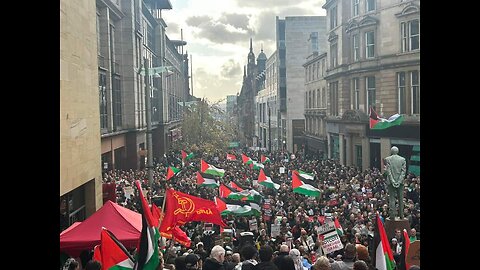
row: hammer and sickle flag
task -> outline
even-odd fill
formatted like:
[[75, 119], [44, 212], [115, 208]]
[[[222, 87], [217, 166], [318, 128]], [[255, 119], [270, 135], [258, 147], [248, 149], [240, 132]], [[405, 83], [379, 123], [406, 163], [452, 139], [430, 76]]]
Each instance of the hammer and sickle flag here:
[[160, 232], [167, 233], [174, 229], [175, 226], [180, 226], [192, 221], [201, 221], [213, 223], [222, 226], [220, 227], [225, 227], [226, 225], [222, 220], [219, 210], [216, 206], [215, 202], [194, 196], [171, 189], [167, 189], [166, 194], [165, 216], [160, 227]]

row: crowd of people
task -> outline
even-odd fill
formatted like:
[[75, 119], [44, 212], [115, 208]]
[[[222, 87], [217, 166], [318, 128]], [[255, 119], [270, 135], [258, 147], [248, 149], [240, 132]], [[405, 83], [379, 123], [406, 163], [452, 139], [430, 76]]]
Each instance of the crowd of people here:
[[[218, 188], [200, 187], [196, 184], [196, 173], [200, 168], [200, 159], [226, 171], [223, 177], [215, 177], [218, 182], [229, 185], [232, 180], [245, 189], [254, 189], [262, 195], [262, 212], [260, 216], [238, 217], [231, 215], [223, 217], [231, 236], [225, 238], [217, 226], [206, 231], [203, 222], [190, 222], [180, 228], [190, 237], [192, 243], [189, 248], [166, 239], [166, 248], [162, 254], [162, 268], [180, 270], [191, 269], [216, 270], [301, 270], [342, 269], [375, 269], [372, 265], [374, 224], [377, 211], [383, 219], [388, 216], [388, 200], [384, 177], [378, 167], [362, 170], [357, 167], [341, 165], [336, 160], [324, 159], [299, 153], [289, 153], [281, 151], [272, 153], [244, 149], [228, 153], [236, 155], [237, 161], [227, 160], [225, 152], [205, 153], [197, 152], [192, 159], [183, 162], [180, 153], [170, 152], [160, 160], [155, 160], [155, 168], [153, 172], [153, 186], [149, 185], [146, 169], [142, 170], [113, 170], [104, 173], [103, 183], [116, 183], [117, 203], [137, 212], [135, 192], [124, 192], [132, 189], [134, 180], [141, 180], [149, 198], [152, 202], [157, 198], [162, 197], [167, 187], [192, 195], [211, 200], [218, 195]], [[420, 177], [408, 173], [405, 179], [404, 202], [404, 216], [411, 226], [410, 240], [420, 239]], [[327, 220], [337, 218], [343, 229], [341, 239], [344, 249], [325, 254], [322, 248], [322, 242], [318, 239], [316, 228]], [[293, 169], [314, 174], [315, 187], [321, 190], [321, 197], [310, 197], [292, 192], [291, 178]], [[261, 154], [267, 156], [271, 161], [264, 164], [264, 173], [281, 186], [277, 191], [257, 184], [259, 171], [243, 163], [241, 153], [259, 162]], [[401, 230], [400, 234], [391, 239], [391, 246], [398, 264], [403, 242]], [[169, 165], [182, 170], [167, 182], [166, 176]], [[272, 236], [271, 224], [280, 224], [280, 234]], [[251, 231], [254, 237], [242, 237], [241, 232]], [[254, 219], [259, 226], [250, 231], [250, 225]], [[223, 244], [216, 243], [217, 239], [227, 239]], [[313, 244], [309, 239], [314, 239]]]

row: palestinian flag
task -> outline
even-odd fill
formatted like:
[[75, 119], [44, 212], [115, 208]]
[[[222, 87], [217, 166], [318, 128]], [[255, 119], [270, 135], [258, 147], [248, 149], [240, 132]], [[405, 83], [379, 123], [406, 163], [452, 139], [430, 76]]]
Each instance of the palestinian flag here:
[[334, 222], [337, 233], [340, 236], [342, 236], [344, 233], [343, 229], [339, 222], [337, 217], [335, 217]]
[[232, 180], [231, 182], [230, 180], [230, 187], [238, 191], [242, 191], [244, 190], [239, 184]]
[[218, 187], [219, 185], [219, 184], [211, 175], [207, 174], [202, 174], [199, 172], [197, 172], [196, 175], [197, 180], [196, 184], [200, 186], [213, 187]]
[[214, 166], [209, 164], [202, 159], [201, 162], [201, 172], [203, 173], [221, 177], [225, 176], [224, 175], [225, 171], [226, 170], [217, 168]]
[[181, 150], [182, 158], [183, 161], [188, 160], [192, 158], [194, 158], [194, 154], [192, 151], [191, 153], [187, 155], [187, 153], [183, 150]]
[[102, 269], [111, 270], [120, 270], [133, 269], [135, 264], [133, 258], [127, 250], [111, 232], [106, 229], [107, 228], [102, 227], [101, 236], [101, 244], [96, 246], [94, 250], [94, 254], [93, 259], [99, 261], [102, 265]]
[[253, 161], [253, 160], [245, 155], [246, 154], [242, 154], [242, 159], [243, 163], [248, 165], [254, 162]]
[[293, 192], [305, 195], [307, 196], [318, 197], [320, 196], [321, 191], [310, 184], [307, 184], [302, 181], [302, 177], [300, 176], [296, 170], [294, 170], [292, 174], [292, 184]]
[[160, 263], [158, 255], [158, 242], [160, 235], [158, 228], [159, 221], [154, 218], [151, 211], [147, 201], [144, 196], [139, 182], [137, 179], [136, 184], [139, 191], [139, 195], [141, 203], [140, 205], [142, 217], [142, 229], [138, 248], [137, 259], [134, 269], [137, 270], [156, 270], [156, 269]]
[[261, 163], [266, 164], [264, 163], [270, 162], [271, 164], [271, 160], [267, 157], [262, 154], [261, 157]]
[[255, 162], [257, 161], [251, 161], [253, 162], [249, 164], [250, 166], [250, 168], [257, 170], [261, 170], [259, 169], [264, 168], [264, 165], [261, 163]]
[[172, 166], [169, 166], [167, 172], [166, 180], [170, 180], [172, 177], [177, 175], [177, 174], [182, 170]]
[[403, 244], [401, 253], [400, 258], [401, 259], [400, 264], [400, 269], [398, 270], [407, 270], [411, 267], [410, 266], [406, 261], [406, 258], [408, 254], [410, 243], [410, 239], [408, 233], [406, 229], [403, 229]]
[[395, 126], [399, 125], [403, 122], [404, 118], [403, 116], [399, 114], [395, 114], [391, 116], [387, 119], [379, 117], [372, 107], [370, 109], [370, 129], [381, 130], [389, 128], [393, 126]]
[[273, 182], [270, 177], [266, 176], [263, 170], [264, 169], [260, 169], [260, 171], [258, 179], [258, 184], [265, 186], [265, 187], [278, 190], [280, 186], [279, 184]]
[[308, 173], [301, 170], [298, 170], [298, 174], [302, 177], [309, 180], [314, 180], [314, 176], [315, 177], [313, 173]]
[[259, 217], [261, 213], [261, 207], [256, 203], [251, 202], [245, 203], [238, 201], [226, 200], [216, 197], [215, 200], [217, 207], [221, 213], [222, 216], [228, 215], [241, 216], [250, 216], [254, 215]]
[[232, 154], [228, 154], [227, 152], [227, 156], [226, 159], [230, 161], [232, 161], [236, 160], [236, 156]]
[[227, 186], [222, 183], [219, 188], [219, 194], [221, 198], [227, 198], [235, 200], [251, 201], [259, 203], [261, 200], [262, 196], [256, 191], [252, 189], [253, 190], [248, 190], [246, 189], [239, 192], [236, 191], [232, 188]]
[[375, 267], [379, 270], [391, 270], [395, 269], [396, 265], [394, 260], [392, 251], [389, 242], [383, 223], [380, 218], [378, 212], [376, 214], [376, 222], [374, 234], [374, 242], [375, 254], [374, 252], [375, 260]]

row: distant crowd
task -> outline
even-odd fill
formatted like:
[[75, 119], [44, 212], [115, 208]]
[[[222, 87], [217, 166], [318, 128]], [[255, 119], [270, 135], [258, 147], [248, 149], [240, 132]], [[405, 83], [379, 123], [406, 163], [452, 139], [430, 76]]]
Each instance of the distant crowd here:
[[[243, 187], [255, 189], [262, 195], [261, 216], [224, 216], [224, 222], [228, 225], [222, 234], [216, 225], [211, 228], [206, 228], [203, 222], [191, 222], [180, 228], [185, 231], [192, 241], [191, 247], [184, 247], [170, 240], [163, 243], [166, 248], [162, 254], [161, 268], [181, 270], [203, 269], [208, 270], [303, 270], [344, 269], [374, 269], [372, 259], [375, 251], [373, 245], [375, 214], [378, 211], [382, 219], [388, 216], [388, 200], [384, 178], [378, 168], [361, 170], [357, 167], [340, 165], [338, 161], [294, 153], [279, 151], [273, 153], [243, 149], [242, 151], [228, 153], [236, 155], [237, 161], [227, 161], [225, 152], [205, 153], [194, 153], [195, 157], [183, 163], [180, 153], [169, 153], [162, 159], [155, 162], [153, 173], [153, 186], [148, 186], [147, 170], [112, 170], [104, 173], [103, 183], [115, 183], [117, 195], [117, 203], [135, 211], [137, 199], [133, 188], [135, 180], [141, 180], [149, 198], [153, 202], [164, 194], [167, 187], [196, 196], [211, 200], [218, 195], [218, 188], [200, 187], [196, 184], [196, 173], [200, 168], [200, 159], [226, 171], [223, 178], [215, 177], [218, 181], [227, 185], [233, 180]], [[404, 215], [410, 225], [410, 242], [420, 238], [420, 177], [408, 173], [405, 180], [404, 201]], [[337, 218], [343, 230], [341, 239], [344, 249], [325, 254], [321, 248], [322, 244], [315, 229], [326, 221]], [[321, 190], [321, 197], [309, 197], [293, 192], [291, 182], [292, 170], [299, 170], [314, 174], [315, 187]], [[259, 162], [262, 154], [271, 160], [264, 164], [264, 173], [281, 186], [278, 190], [270, 189], [256, 184], [260, 170], [253, 169], [242, 163], [241, 153]], [[396, 230], [395, 238], [389, 239], [398, 267], [404, 241], [401, 230]], [[166, 175], [169, 165], [182, 170], [179, 174], [166, 181]], [[280, 224], [280, 232], [272, 236], [272, 224]], [[221, 238], [223, 245], [215, 241]], [[247, 236], [242, 232], [253, 232]]]

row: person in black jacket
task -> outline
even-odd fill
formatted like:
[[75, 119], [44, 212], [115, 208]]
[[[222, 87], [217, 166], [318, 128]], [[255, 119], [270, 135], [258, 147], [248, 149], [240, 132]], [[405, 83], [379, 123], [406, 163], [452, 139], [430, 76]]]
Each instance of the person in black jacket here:
[[260, 260], [261, 262], [254, 266], [252, 270], [279, 270], [277, 266], [272, 262], [273, 250], [269, 245], [265, 245], [260, 248], [259, 253]]
[[246, 245], [241, 249], [241, 254], [244, 260], [242, 261], [241, 265], [242, 266], [235, 269], [236, 270], [252, 270], [254, 266], [258, 264], [257, 260], [256, 260], [258, 252], [256, 248], [254, 246], [250, 245]]
[[202, 270], [225, 270], [224, 264], [223, 263], [225, 259], [225, 249], [221, 246], [217, 245], [212, 248], [210, 255], [211, 256], [207, 258], [203, 264]]
[[280, 247], [278, 255], [273, 259], [273, 263], [276, 265], [279, 270], [295, 270], [294, 262], [292, 258], [289, 255], [289, 248], [287, 245], [283, 244]]

